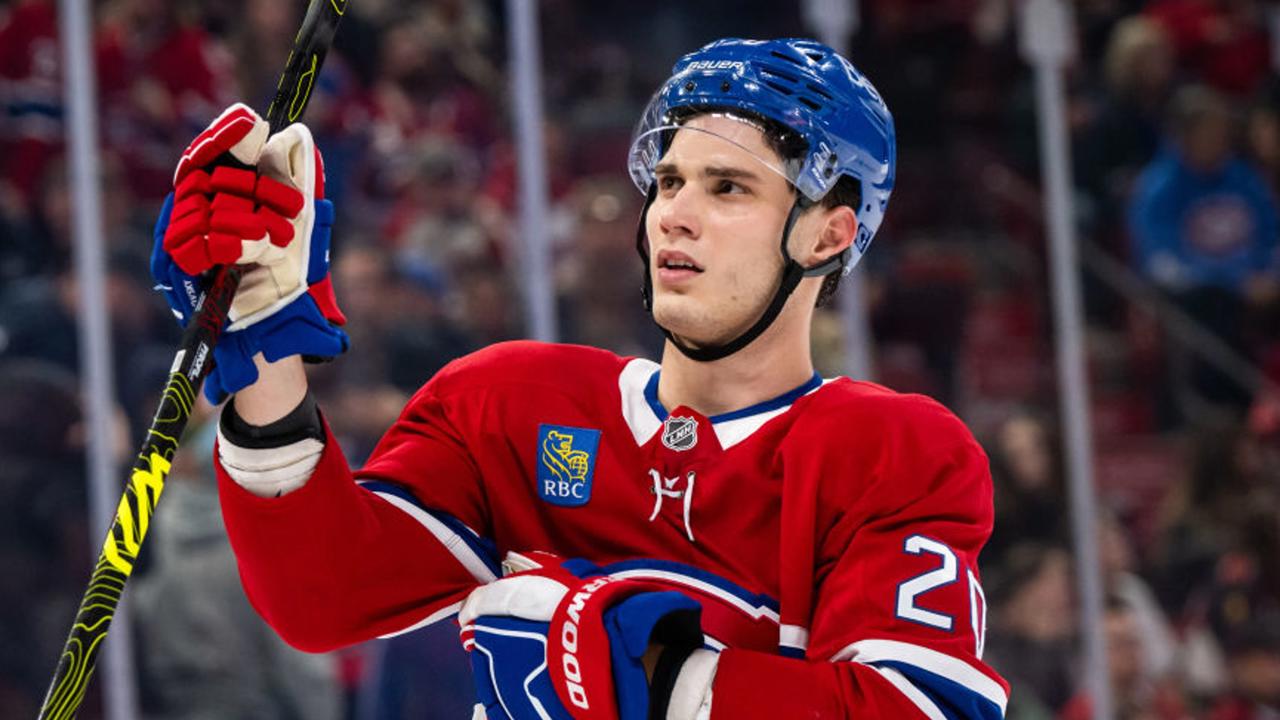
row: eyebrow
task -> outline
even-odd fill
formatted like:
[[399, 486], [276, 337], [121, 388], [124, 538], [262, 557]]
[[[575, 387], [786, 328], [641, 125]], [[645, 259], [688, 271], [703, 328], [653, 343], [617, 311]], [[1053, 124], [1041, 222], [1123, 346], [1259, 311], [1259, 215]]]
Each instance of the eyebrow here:
[[[759, 176], [752, 172], [741, 168], [722, 166], [708, 166], [703, 169], [701, 174], [706, 177], [748, 180], [760, 180]], [[654, 169], [654, 175], [660, 175], [681, 174], [676, 164], [667, 162], [658, 164]]]

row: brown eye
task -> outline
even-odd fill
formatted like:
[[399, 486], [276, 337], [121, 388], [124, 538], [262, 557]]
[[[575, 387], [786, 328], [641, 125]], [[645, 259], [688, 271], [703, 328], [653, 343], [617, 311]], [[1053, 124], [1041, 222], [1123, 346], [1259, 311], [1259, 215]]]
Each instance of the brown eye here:
[[735, 182], [728, 180], [720, 180], [715, 187], [716, 194], [742, 194], [747, 192], [745, 187]]
[[677, 176], [667, 175], [658, 178], [658, 186], [660, 190], [669, 190], [678, 189], [682, 182]]

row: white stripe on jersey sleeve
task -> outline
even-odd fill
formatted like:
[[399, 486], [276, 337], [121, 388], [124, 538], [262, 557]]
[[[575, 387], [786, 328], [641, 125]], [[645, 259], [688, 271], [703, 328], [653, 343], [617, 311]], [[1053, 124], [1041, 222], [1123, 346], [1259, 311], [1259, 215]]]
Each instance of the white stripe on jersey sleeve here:
[[809, 633], [808, 629], [797, 625], [781, 624], [779, 630], [779, 645], [783, 647], [793, 648], [802, 651], [806, 651], [808, 646], [809, 637]]
[[480, 583], [491, 583], [497, 576], [464, 539], [439, 520], [410, 502], [394, 494], [373, 490], [373, 494], [402, 510], [423, 525], [458, 561]]
[[894, 640], [880, 639], [868, 639], [855, 642], [836, 653], [832, 658], [832, 662], [853, 661], [869, 665], [889, 661], [911, 665], [952, 681], [979, 695], [999, 707], [1002, 714], [1006, 711], [1008, 697], [1000, 684], [961, 659], [921, 646]]
[[381, 639], [386, 639], [411, 632], [435, 623], [448, 617], [458, 612], [462, 605], [461, 601], [439, 609], [432, 613], [419, 622], [400, 630], [378, 636]]
[[899, 690], [931, 720], [948, 720], [938, 706], [896, 669], [876, 667], [874, 669]]

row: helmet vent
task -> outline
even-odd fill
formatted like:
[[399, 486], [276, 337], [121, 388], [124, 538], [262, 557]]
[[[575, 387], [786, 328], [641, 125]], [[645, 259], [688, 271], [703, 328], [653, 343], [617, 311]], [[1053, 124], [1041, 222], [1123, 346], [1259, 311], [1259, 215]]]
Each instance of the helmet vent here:
[[762, 81], [767, 86], [785, 95], [789, 96], [794, 94], [793, 89], [783, 84], [767, 80]]
[[798, 85], [800, 82], [799, 78], [789, 73], [770, 66], [760, 66], [760, 73], [774, 77], [789, 83]]
[[811, 109], [815, 111], [821, 111], [824, 107], [811, 99], [803, 96], [797, 96], [797, 100]]
[[812, 92], [829, 101], [834, 99], [832, 95], [821, 87], [812, 83], [806, 83], [806, 87]]
[[781, 53], [775, 50], [770, 52], [770, 55], [778, 59], [797, 65], [802, 65], [801, 61], [788, 54]]
[[826, 59], [824, 54], [816, 52], [808, 52], [804, 54], [806, 54], [809, 59], [815, 62], [820, 63]]

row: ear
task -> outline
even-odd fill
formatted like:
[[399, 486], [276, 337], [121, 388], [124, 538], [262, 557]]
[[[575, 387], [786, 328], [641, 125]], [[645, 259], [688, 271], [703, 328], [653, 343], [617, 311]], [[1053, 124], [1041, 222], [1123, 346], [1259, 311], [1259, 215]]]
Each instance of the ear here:
[[817, 221], [819, 226], [812, 243], [796, 260], [806, 267], [811, 267], [839, 254], [852, 244], [858, 228], [858, 222], [854, 209], [847, 206], [839, 206], [826, 209], [820, 206], [816, 209], [818, 214]]

